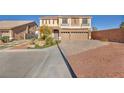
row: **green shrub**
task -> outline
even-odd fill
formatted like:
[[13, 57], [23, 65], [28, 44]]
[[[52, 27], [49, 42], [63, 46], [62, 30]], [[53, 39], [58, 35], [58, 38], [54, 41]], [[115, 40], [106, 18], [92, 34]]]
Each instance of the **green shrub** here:
[[45, 36], [44, 34], [41, 38], [44, 40], [47, 38], [46, 34]]
[[0, 40], [2, 40], [2, 36], [0, 36]]
[[0, 36], [0, 40], [1, 40], [5, 43], [9, 42], [9, 36]]
[[50, 37], [46, 38], [45, 42], [46, 40], [46, 45], [47, 45], [51, 46], [55, 44], [57, 42], [51, 37]]
[[44, 40], [49, 37], [52, 33], [52, 29], [50, 27], [46, 26], [41, 26], [40, 29], [41, 36], [43, 40]]
[[42, 47], [37, 44], [35, 44], [35, 48], [40, 48]]

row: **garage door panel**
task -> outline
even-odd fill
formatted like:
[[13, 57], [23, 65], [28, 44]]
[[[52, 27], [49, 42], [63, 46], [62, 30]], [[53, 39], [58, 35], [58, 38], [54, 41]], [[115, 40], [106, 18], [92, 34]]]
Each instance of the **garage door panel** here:
[[88, 38], [88, 33], [71, 33], [71, 40], [87, 40]]
[[88, 38], [88, 33], [84, 32], [86, 33], [82, 32], [70, 32], [72, 33], [68, 32], [66, 33], [61, 33], [61, 38], [63, 41], [72, 40], [87, 40]]
[[64, 40], [70, 40], [69, 37], [69, 33], [61, 33], [61, 39]]

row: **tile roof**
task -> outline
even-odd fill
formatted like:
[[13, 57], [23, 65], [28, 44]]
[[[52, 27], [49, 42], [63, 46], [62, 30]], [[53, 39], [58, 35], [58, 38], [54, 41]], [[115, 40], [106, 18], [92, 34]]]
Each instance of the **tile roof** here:
[[59, 16], [55, 15], [47, 15], [45, 16], [41, 16], [41, 19], [55, 19], [62, 18], [66, 18], [70, 17], [75, 18], [79, 17], [80, 18], [91, 18], [93, 17], [89, 16], [84, 15], [86, 16], [82, 15], [57, 15]]
[[18, 20], [16, 21], [0, 21], [0, 29], [11, 29], [15, 27], [27, 24], [34, 22], [35, 21], [22, 21]]

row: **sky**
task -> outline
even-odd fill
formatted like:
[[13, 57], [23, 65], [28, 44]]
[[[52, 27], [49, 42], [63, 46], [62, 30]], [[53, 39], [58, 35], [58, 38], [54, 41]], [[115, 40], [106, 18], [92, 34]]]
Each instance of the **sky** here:
[[[96, 27], [98, 30], [107, 29], [118, 28], [121, 22], [124, 22], [124, 16], [122, 15], [92, 15], [92, 27]], [[34, 20], [38, 25], [39, 23], [39, 21], [41, 16], [39, 15], [0, 15], [0, 20]]]

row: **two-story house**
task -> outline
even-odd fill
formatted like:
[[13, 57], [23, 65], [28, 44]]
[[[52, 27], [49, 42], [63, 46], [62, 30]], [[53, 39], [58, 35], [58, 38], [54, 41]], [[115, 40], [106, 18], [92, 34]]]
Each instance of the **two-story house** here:
[[90, 39], [91, 23], [91, 21], [92, 17], [90, 16], [72, 15], [63, 15], [61, 16], [41, 16], [40, 22], [40, 26], [46, 25], [47, 26], [51, 27], [55, 38], [58, 39], [65, 40], [63, 41], [72, 40], [85, 40]]

